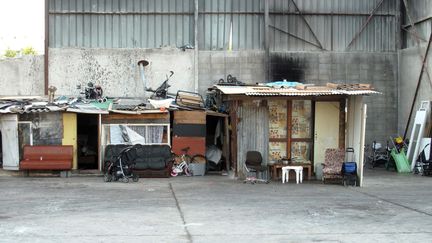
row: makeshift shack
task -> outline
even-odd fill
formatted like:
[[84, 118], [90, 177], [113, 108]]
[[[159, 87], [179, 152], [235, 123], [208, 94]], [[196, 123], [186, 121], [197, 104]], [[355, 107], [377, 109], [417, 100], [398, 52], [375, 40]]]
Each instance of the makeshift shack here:
[[13, 97], [1, 99], [2, 108], [0, 112], [0, 129], [1, 133], [3, 169], [8, 170], [19, 170], [19, 163], [23, 156], [23, 146], [28, 145], [73, 145], [73, 157], [72, 170], [92, 170], [97, 171], [103, 169], [103, 156], [105, 147], [110, 144], [165, 144], [170, 145], [170, 117], [168, 111], [136, 109], [138, 101], [119, 101], [116, 106], [112, 106], [112, 99], [102, 103], [97, 101], [87, 103], [77, 102], [69, 100], [64, 103], [48, 104], [44, 98], [40, 97], [26, 98]]
[[259, 151], [262, 155], [266, 164], [270, 165], [284, 159], [290, 160], [294, 163], [306, 165], [310, 163], [310, 168], [317, 178], [321, 179], [322, 171], [321, 165], [324, 161], [324, 153], [327, 148], [341, 148], [354, 147], [354, 160], [358, 163], [359, 186], [362, 182], [364, 139], [366, 120], [366, 107], [363, 103], [362, 96], [379, 93], [367, 86], [325, 86], [321, 87], [313, 86], [305, 86], [285, 88], [279, 88], [264, 86], [231, 86], [217, 85], [213, 87], [223, 95], [223, 100], [229, 105], [232, 134], [231, 132], [231, 164], [237, 176], [244, 176], [244, 164], [247, 151]]

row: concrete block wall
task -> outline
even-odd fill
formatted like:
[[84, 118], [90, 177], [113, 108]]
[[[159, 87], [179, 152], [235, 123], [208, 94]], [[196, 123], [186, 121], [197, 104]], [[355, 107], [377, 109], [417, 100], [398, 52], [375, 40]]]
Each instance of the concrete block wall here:
[[230, 74], [238, 79], [238, 80], [249, 84], [262, 83], [265, 79], [264, 51], [257, 51], [250, 50], [246, 51], [234, 51], [230, 52], [222, 51], [199, 51], [199, 93], [205, 96], [205, 91], [210, 87], [217, 83], [222, 77], [226, 82], [226, 77]]
[[174, 74], [168, 83], [171, 85], [169, 92], [175, 93], [178, 89], [194, 91], [194, 69], [193, 61], [194, 54], [193, 50], [189, 50], [183, 51], [176, 48], [140, 49], [97, 49], [49, 48], [49, 84], [56, 86], [58, 95], [78, 95], [79, 91], [75, 88], [79, 83], [84, 88], [89, 81], [97, 84], [101, 84], [105, 95], [117, 97], [143, 97], [144, 93], [144, 88], [137, 62], [143, 59], [147, 60], [151, 63], [145, 68], [147, 82], [147, 86], [155, 89], [166, 79], [166, 75], [172, 70]]
[[43, 95], [44, 93], [44, 56], [40, 55], [36, 56], [25, 56], [17, 58], [8, 58], [0, 59], [0, 95], [3, 96], [26, 95], [24, 96]]
[[[142, 59], [150, 60], [150, 65], [145, 68], [149, 87], [157, 88], [170, 70], [176, 72], [170, 81], [171, 86], [170, 92], [175, 92], [179, 89], [193, 91], [194, 87], [194, 54], [193, 50], [183, 51], [171, 48], [151, 49], [58, 49], [50, 48], [49, 53], [49, 84], [58, 87], [57, 95], [77, 95], [76, 84], [84, 86], [90, 81], [102, 84], [106, 95], [121, 97], [143, 97], [143, 87], [137, 62]], [[400, 129], [403, 112], [398, 115], [398, 107], [406, 106], [407, 102], [405, 93], [400, 93], [400, 103], [397, 102], [397, 53], [341, 53], [319, 52], [290, 52], [278, 53], [271, 53], [270, 63], [271, 71], [271, 80], [280, 80], [284, 79], [324, 85], [331, 81], [341, 81], [349, 83], [370, 83], [383, 94], [366, 97], [365, 101], [368, 105], [368, 118], [366, 138], [366, 143], [370, 143], [374, 140], [384, 142], [390, 135], [394, 136], [401, 133]], [[225, 79], [228, 74], [235, 76], [239, 80], [249, 84], [264, 82], [265, 74], [264, 51], [237, 51], [233, 52], [217, 51], [199, 51], [199, 91], [205, 98], [205, 91], [220, 79]], [[43, 55], [34, 58], [0, 61], [0, 83], [3, 87], [0, 91], [2, 95], [43, 95]], [[400, 90], [409, 91], [404, 86], [417, 77], [415, 69], [410, 66], [421, 68], [415, 64], [418, 58], [407, 49], [401, 56], [400, 68], [401, 72]], [[424, 88], [425, 95], [429, 92]], [[19, 84], [14, 86], [9, 84]]]
[[284, 78], [288, 80], [300, 80], [306, 83], [313, 83], [319, 85], [324, 85], [328, 82], [361, 83], [370, 83], [377, 91], [382, 92], [382, 95], [373, 95], [364, 97], [364, 101], [368, 106], [368, 112], [366, 132], [366, 144], [370, 144], [373, 140], [383, 143], [391, 136], [397, 135], [397, 53], [348, 53], [304, 52], [300, 53], [292, 52], [288, 53], [272, 53], [271, 61], [272, 75], [272, 79], [277, 80]]
[[[398, 52], [399, 58], [399, 73], [398, 88], [399, 86], [398, 95], [399, 99], [398, 100], [398, 129], [399, 133], [403, 135], [408, 119], [411, 106], [414, 96], [422, 65], [422, 61], [426, 51], [426, 45], [410, 48], [401, 50]], [[419, 109], [421, 101], [427, 100], [432, 101], [432, 50], [430, 50], [427, 61], [426, 68], [431, 76], [430, 79], [425, 71], [423, 74], [417, 99], [416, 100], [410, 124], [407, 134], [408, 139], [410, 137], [413, 121], [415, 119], [416, 111]]]
[[[365, 97], [365, 101], [368, 105], [368, 111], [366, 139], [366, 143], [371, 143], [375, 140], [384, 143], [388, 137], [397, 135], [397, 53], [340, 53], [318, 52], [284, 52], [280, 53], [274, 52], [270, 56], [271, 80], [279, 80], [286, 79], [290, 81], [300, 81], [320, 85], [324, 85], [328, 82], [365, 83], [369, 83], [384, 94]], [[206, 89], [217, 82], [221, 78], [225, 78], [229, 73], [244, 82], [252, 84], [264, 82], [265, 78], [264, 52], [260, 51], [244, 52], [229, 52], [201, 51], [199, 58], [199, 75], [200, 93], [204, 95]]]

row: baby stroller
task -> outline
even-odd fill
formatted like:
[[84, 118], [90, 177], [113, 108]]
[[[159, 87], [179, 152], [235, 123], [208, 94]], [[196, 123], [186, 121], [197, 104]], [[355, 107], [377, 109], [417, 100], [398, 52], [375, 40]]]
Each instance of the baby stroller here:
[[388, 165], [390, 158], [390, 149], [387, 140], [387, 144], [385, 148], [382, 147], [381, 143], [377, 143], [376, 141], [373, 141], [373, 143], [371, 147], [371, 152], [367, 158], [373, 169], [376, 165], [377, 167], [380, 161], [385, 163], [386, 167], [386, 169], [388, 169]]
[[121, 181], [127, 183], [128, 183], [130, 178], [136, 183], [139, 179], [138, 175], [133, 172], [134, 167], [136, 163], [134, 162], [136, 157], [136, 146], [128, 146], [121, 151], [114, 161], [110, 161], [105, 164], [105, 168], [104, 179], [105, 182], [117, 181]]
[[352, 148], [347, 148], [346, 151], [347, 156], [347, 160], [348, 160], [348, 156], [351, 152], [352, 154], [352, 160], [350, 161], [344, 162], [342, 165], [342, 170], [343, 182], [344, 186], [349, 186], [347, 185], [356, 186], [357, 184], [357, 165], [355, 161], [354, 163], [354, 149]]

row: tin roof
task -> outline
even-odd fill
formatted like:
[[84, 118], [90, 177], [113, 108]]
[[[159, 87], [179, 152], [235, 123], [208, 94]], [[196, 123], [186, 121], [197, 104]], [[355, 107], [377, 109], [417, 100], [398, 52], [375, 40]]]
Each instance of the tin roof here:
[[335, 89], [324, 86], [311, 86], [305, 89], [287, 88], [275, 88], [264, 86], [233, 86], [215, 85], [214, 87], [219, 90], [224, 94], [229, 95], [235, 95], [258, 96], [318, 96], [341, 95], [360, 95], [379, 94], [381, 93], [371, 89], [360, 89], [356, 90], [348, 89]]

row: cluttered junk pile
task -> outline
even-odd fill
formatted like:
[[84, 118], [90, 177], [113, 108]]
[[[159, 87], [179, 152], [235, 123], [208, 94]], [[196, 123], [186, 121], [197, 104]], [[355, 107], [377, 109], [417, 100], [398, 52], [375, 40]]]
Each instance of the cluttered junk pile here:
[[82, 85], [76, 85], [79, 91], [79, 95], [75, 97], [60, 96], [55, 98], [56, 87], [52, 86], [48, 87], [48, 98], [36, 96], [4, 97], [0, 98], [0, 113], [18, 113], [20, 114], [27, 113], [62, 111], [89, 113], [108, 114], [109, 112], [128, 113], [138, 114], [147, 110], [163, 109], [167, 108], [173, 110], [181, 109], [182, 110], [193, 110], [197, 109], [204, 110], [205, 106], [204, 100], [200, 94], [188, 91], [178, 91], [177, 94], [168, 93], [169, 84], [168, 82], [175, 72], [171, 72], [157, 89], [151, 89], [146, 86], [144, 71], [144, 66], [149, 65], [148, 61], [143, 60], [137, 63], [141, 69], [141, 76], [145, 86], [145, 93], [152, 92], [151, 96], [147, 98], [146, 95], [141, 99], [129, 99], [125, 98], [121, 99], [105, 96], [101, 85], [90, 82], [83, 89]]
[[432, 160], [431, 139], [432, 131], [431, 126], [430, 101], [422, 101], [419, 109], [416, 114], [411, 134], [409, 139], [405, 139], [401, 136], [395, 137], [397, 138], [390, 137], [385, 146], [378, 142], [374, 141], [371, 146], [366, 146], [366, 164], [373, 168], [383, 164], [387, 170], [393, 168], [400, 173], [411, 173], [427, 176], [432, 175]]

